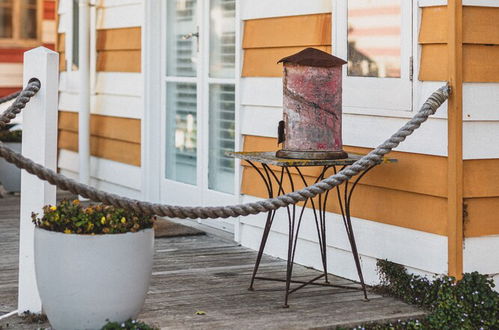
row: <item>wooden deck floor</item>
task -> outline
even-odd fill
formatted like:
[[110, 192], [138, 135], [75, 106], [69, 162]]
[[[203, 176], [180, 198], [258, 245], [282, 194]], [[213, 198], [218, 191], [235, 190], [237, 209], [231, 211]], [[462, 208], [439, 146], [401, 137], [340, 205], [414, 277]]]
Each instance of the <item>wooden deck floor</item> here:
[[[256, 281], [256, 292], [247, 290], [256, 253], [218, 235], [209, 234], [204, 236], [168, 238], [157, 239], [155, 243], [156, 252], [151, 286], [140, 319], [165, 329], [283, 329], [334, 328], [338, 326], [350, 326], [369, 321], [388, 320], [422, 316], [422, 311], [390, 297], [384, 297], [369, 293], [370, 302], [364, 302], [361, 291], [311, 286], [293, 293], [290, 299], [290, 308], [283, 308], [284, 283]], [[0, 315], [15, 310], [17, 306], [17, 282], [19, 199], [13, 196], [0, 200]], [[285, 261], [276, 258], [264, 257], [260, 269], [265, 276], [284, 277]], [[25, 324], [17, 315], [0, 321], [0, 329], [9, 322], [9, 329], [36, 329], [49, 324]], [[316, 275], [318, 271], [295, 265], [294, 272], [298, 278], [308, 279]], [[332, 276], [333, 283], [354, 286], [358, 284]], [[206, 315], [196, 315], [197, 311], [203, 311]]]

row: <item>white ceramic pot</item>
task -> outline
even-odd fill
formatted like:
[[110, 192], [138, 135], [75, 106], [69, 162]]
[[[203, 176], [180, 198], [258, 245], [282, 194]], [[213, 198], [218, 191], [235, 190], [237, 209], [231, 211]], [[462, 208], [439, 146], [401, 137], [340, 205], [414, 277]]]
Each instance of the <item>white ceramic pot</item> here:
[[[2, 158], [0, 158], [0, 182], [8, 192], [20, 192], [21, 170], [14, 165], [8, 162]], [[21, 152], [21, 142], [5, 142], [4, 144], [8, 147], [17, 152]]]
[[147, 229], [134, 233], [99, 235], [86, 235], [66, 234], [35, 228], [34, 246], [35, 250], [35, 264], [36, 278], [43, 308], [53, 329], [59, 330], [70, 329], [100, 329], [108, 320], [122, 322], [138, 315], [143, 305], [149, 286], [152, 270], [154, 247], [154, 229]]

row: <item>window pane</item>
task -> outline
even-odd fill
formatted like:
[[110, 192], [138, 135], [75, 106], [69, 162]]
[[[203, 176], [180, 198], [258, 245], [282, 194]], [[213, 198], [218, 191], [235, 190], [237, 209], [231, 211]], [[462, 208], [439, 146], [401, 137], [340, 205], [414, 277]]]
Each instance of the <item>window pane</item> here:
[[170, 76], [181, 76], [192, 77], [196, 76], [197, 57], [198, 47], [198, 33], [196, 13], [196, 0], [167, 0], [167, 48], [166, 52], [167, 60], [167, 74]]
[[21, 9], [20, 28], [20, 39], [37, 39], [37, 11], [36, 6], [33, 8], [24, 5]]
[[[399, 78], [400, 74], [401, 61], [400, 57], [401, 47], [401, 0], [348, 0], [348, 76], [378, 77]], [[409, 21], [404, 24], [411, 24]]]
[[0, 38], [12, 38], [13, 36], [12, 23], [12, 0], [11, 1], [7, 0], [0, 0]]
[[196, 184], [197, 180], [197, 120], [196, 85], [188, 83], [167, 83], [167, 97], [166, 104], [167, 108], [166, 137], [166, 178], [181, 182], [192, 184]]
[[210, 76], [218, 78], [230, 78], [234, 77], [235, 57], [235, 0], [210, 0]]
[[210, 189], [228, 193], [233, 193], [234, 189], [234, 158], [225, 155], [225, 151], [234, 151], [235, 143], [235, 89], [234, 85], [230, 85], [212, 84], [210, 88], [209, 146], [209, 173], [208, 184]]

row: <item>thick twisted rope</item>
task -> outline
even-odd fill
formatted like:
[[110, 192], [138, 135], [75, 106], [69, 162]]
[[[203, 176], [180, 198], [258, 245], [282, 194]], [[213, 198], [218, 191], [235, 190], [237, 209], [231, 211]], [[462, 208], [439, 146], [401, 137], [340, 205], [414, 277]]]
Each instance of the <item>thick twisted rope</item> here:
[[251, 203], [217, 207], [190, 207], [167, 205], [136, 200], [105, 192], [75, 181], [33, 162], [0, 143], [0, 157], [4, 158], [9, 162], [64, 190], [77, 194], [94, 201], [134, 210], [136, 212], [179, 218], [224, 218], [250, 215], [273, 210], [312, 198], [343, 183], [369, 167], [380, 163], [385, 155], [396, 147], [410, 135], [438, 109], [443, 102], [448, 98], [450, 90], [448, 86], [444, 86], [433, 93], [423, 105], [420, 111], [410, 120], [386, 141], [354, 163], [337, 173], [309, 187], [274, 198]]
[[18, 115], [30, 100], [39, 90], [41, 86], [39, 80], [33, 78], [22, 91], [14, 93], [5, 97], [0, 99], [0, 104], [11, 100], [15, 98], [17, 99], [0, 115], [0, 129], [4, 128], [7, 124]]

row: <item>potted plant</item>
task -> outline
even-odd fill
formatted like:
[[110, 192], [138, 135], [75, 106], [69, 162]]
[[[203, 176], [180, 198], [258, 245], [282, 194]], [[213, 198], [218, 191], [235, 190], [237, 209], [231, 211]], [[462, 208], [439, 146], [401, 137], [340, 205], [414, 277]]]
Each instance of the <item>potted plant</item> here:
[[82, 206], [78, 200], [70, 201], [65, 200], [55, 206], [45, 205], [42, 215], [32, 214], [35, 230], [34, 241], [36, 278], [43, 309], [54, 329], [99, 329], [109, 321], [120, 322], [136, 318], [143, 305], [150, 281], [152, 271], [154, 244], [153, 218], [111, 206], [98, 205]]
[[[4, 187], [7, 191], [14, 192], [20, 192], [20, 186], [21, 170], [14, 165], [9, 163], [2, 158], [0, 160], [0, 182]], [[10, 148], [17, 152], [21, 152], [22, 131], [19, 129], [15, 129], [15, 125], [7, 125], [4, 129], [0, 130], [0, 141], [6, 144]]]

